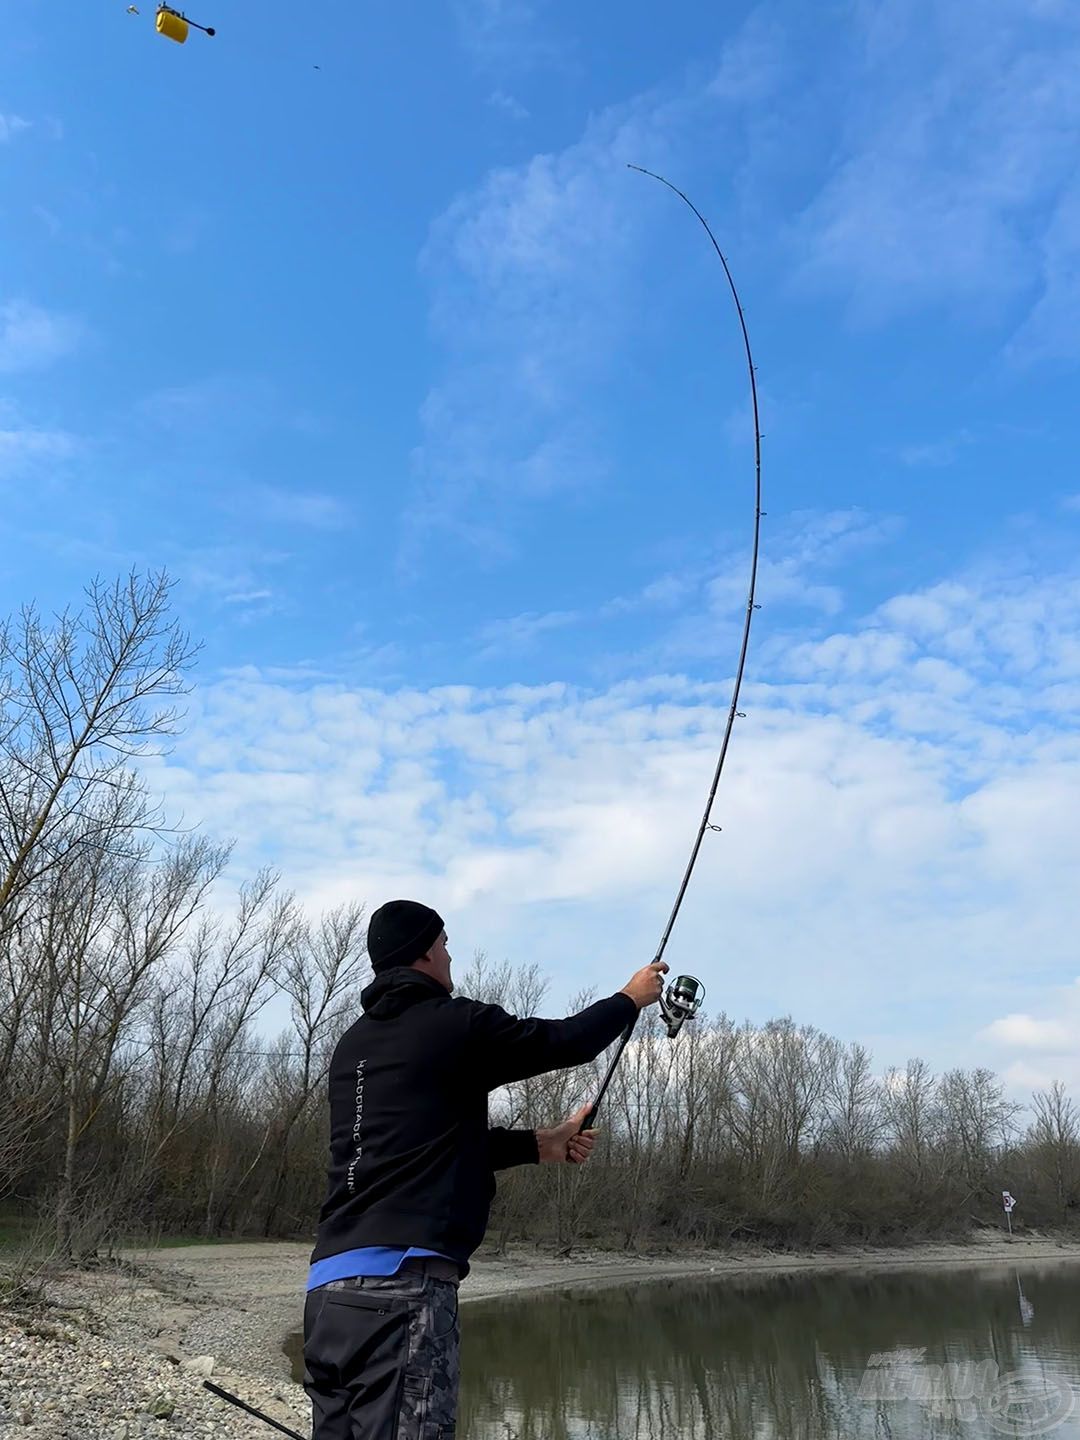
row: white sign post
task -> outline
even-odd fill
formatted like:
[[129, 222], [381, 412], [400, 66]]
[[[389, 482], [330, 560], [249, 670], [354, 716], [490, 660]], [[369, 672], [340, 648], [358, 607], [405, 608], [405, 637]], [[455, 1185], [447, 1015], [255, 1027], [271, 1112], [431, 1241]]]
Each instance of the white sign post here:
[[1016, 1203], [1014, 1198], [1006, 1189], [1002, 1193], [1002, 1203], [1007, 1222], [1009, 1235], [1012, 1236], [1011, 1217], [1011, 1213]]

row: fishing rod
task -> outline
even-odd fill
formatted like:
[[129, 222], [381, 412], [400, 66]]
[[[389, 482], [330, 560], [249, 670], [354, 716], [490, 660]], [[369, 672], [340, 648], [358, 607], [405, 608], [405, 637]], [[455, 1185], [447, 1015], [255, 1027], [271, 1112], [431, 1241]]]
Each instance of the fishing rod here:
[[[666, 178], [643, 167], [629, 163], [628, 168], [660, 182], [685, 203], [701, 223], [723, 268], [739, 320], [749, 378], [754, 436], [755, 472], [755, 507], [749, 584], [737, 666], [727, 719], [704, 811], [674, 903], [652, 963], [660, 964], [678, 916], [706, 834], [722, 829], [711, 821], [712, 812], [736, 720], [744, 717], [738, 706], [747, 657], [753, 614], [759, 607], [756, 600], [762, 509], [760, 416], [756, 376], [744, 311], [729, 265], [707, 221], [686, 194]], [[660, 1010], [669, 1038], [674, 1039], [686, 1020], [693, 1018], [700, 1009], [705, 993], [703, 984], [694, 976], [680, 975], [668, 987], [660, 999]], [[582, 1129], [591, 1129], [620, 1059], [637, 1026], [637, 1014], [624, 1031]]]
[[262, 1421], [270, 1427], [294, 1440], [306, 1440], [300, 1433], [281, 1423], [219, 1386], [214, 1384], [208, 1380], [203, 1380], [204, 1388], [239, 1409]]
[[[703, 814], [677, 894], [652, 963], [663, 964], [663, 956], [685, 897], [706, 833], [721, 830], [711, 820], [713, 808], [736, 720], [744, 717], [738, 706], [748, 650], [752, 617], [757, 608], [756, 593], [760, 543], [761, 501], [761, 439], [756, 375], [744, 313], [729, 266], [707, 221], [684, 193], [663, 177], [634, 164], [627, 167], [663, 183], [689, 207], [705, 230], [723, 266], [740, 324], [750, 380], [755, 448], [755, 512], [750, 578], [740, 648], [728, 715]], [[660, 1000], [660, 1011], [669, 1038], [674, 1039], [685, 1022], [699, 1013], [705, 994], [704, 985], [695, 976], [681, 975], [668, 985]], [[579, 1131], [592, 1128], [618, 1064], [638, 1022], [636, 1015], [623, 1033], [589, 1113]], [[301, 1436], [213, 1383], [203, 1381], [208, 1390], [294, 1440], [304, 1440]]]

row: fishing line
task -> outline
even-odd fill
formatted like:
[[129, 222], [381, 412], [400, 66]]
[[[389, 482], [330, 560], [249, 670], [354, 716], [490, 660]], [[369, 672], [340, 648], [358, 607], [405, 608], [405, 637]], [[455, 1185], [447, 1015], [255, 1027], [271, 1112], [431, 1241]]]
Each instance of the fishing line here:
[[[686, 204], [703, 227], [721, 264], [734, 302], [741, 331], [750, 385], [754, 439], [754, 523], [749, 583], [737, 665], [726, 723], [704, 810], [674, 902], [652, 963], [661, 962], [683, 902], [707, 832], [718, 832], [720, 827], [712, 823], [712, 813], [736, 720], [744, 717], [738, 706], [747, 658], [753, 615], [758, 607], [756, 600], [762, 508], [760, 417], [756, 373], [744, 311], [728, 262], [708, 222], [686, 194], [666, 178], [643, 167], [629, 163], [628, 168], [660, 182]], [[661, 1000], [661, 1011], [672, 1039], [683, 1023], [697, 1012], [704, 996], [704, 986], [693, 976], [678, 976]], [[624, 1031], [582, 1130], [591, 1128], [616, 1068], [637, 1024], [637, 1015]]]

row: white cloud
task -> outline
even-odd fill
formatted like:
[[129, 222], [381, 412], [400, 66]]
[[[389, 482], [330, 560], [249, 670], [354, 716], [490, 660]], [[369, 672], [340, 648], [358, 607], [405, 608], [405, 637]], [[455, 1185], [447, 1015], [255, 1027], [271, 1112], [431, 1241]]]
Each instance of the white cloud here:
[[771, 97], [782, 82], [790, 63], [787, 36], [783, 26], [762, 6], [750, 12], [745, 22], [724, 50], [709, 86], [710, 93], [721, 99], [740, 103], [761, 101]]
[[0, 113], [0, 144], [9, 143], [21, 133], [31, 128], [33, 123], [17, 115]]
[[[835, 613], [840, 609], [841, 595], [838, 587], [822, 583], [821, 577], [855, 554], [875, 548], [893, 538], [899, 528], [897, 522], [887, 517], [874, 517], [857, 508], [829, 511], [794, 511], [770, 531], [770, 544], [760, 563], [759, 580], [761, 593], [773, 604], [791, 600], [828, 613]], [[742, 603], [746, 591], [745, 577], [737, 570], [725, 581], [730, 591], [729, 604]]]
[[537, 155], [524, 169], [493, 171], [479, 192], [459, 198], [434, 228], [422, 262], [433, 287], [433, 319], [450, 361], [444, 377], [429, 393], [423, 408], [424, 439], [416, 460], [422, 491], [410, 514], [413, 525], [459, 527], [481, 510], [499, 527], [509, 505], [596, 482], [605, 469], [591, 421], [580, 403], [580, 390], [604, 370], [623, 322], [617, 280], [628, 260], [629, 232], [619, 224], [613, 200], [620, 161], [662, 144], [662, 126], [651, 127], [642, 113], [601, 118], [582, 142], [559, 155]]
[[193, 547], [169, 546], [164, 557], [169, 573], [201, 599], [220, 605], [232, 606], [231, 618], [249, 619], [265, 615], [281, 607], [280, 593], [266, 579], [289, 558], [286, 552], [260, 547], [254, 544], [222, 544], [213, 546]]
[[[1065, 985], [1050, 985], [1037, 998], [1038, 1009], [1044, 1013], [1012, 1012], [993, 1020], [979, 1037], [988, 1047], [989, 1057], [1001, 1067], [1008, 1080], [1019, 1093], [1047, 1088], [1058, 1079], [1074, 1090], [1080, 1089], [1080, 979]], [[1024, 956], [1025, 960], [1039, 964], [1039, 956]]]
[[797, 643], [788, 653], [787, 662], [790, 673], [801, 679], [819, 678], [824, 675], [846, 680], [883, 678], [898, 673], [911, 656], [911, 641], [888, 630], [870, 627], [854, 634], [843, 632], [831, 635], [823, 640]]
[[[840, 161], [803, 217], [797, 239], [805, 257], [802, 279], [846, 293], [862, 318], [909, 311], [929, 303], [964, 305], [989, 317], [1041, 286], [1045, 292], [1029, 322], [1045, 346], [1067, 346], [1078, 330], [1075, 285], [1077, 245], [1074, 139], [1080, 119], [1080, 92], [1075, 85], [1080, 36], [1070, 17], [1034, 16], [1027, 3], [1005, 3], [986, 10], [933, 4], [930, 0], [893, 0], [860, 7], [865, 45], [848, 88], [855, 99], [846, 116]], [[1046, 313], [1055, 303], [1064, 307], [1053, 316]]]
[[1040, 1052], [1059, 1053], [1075, 1047], [1080, 1038], [1080, 1025], [1075, 1024], [1071, 1026], [1058, 1019], [1037, 1019], [1027, 1014], [1012, 1014], [990, 1023], [985, 1032], [988, 1038], [1011, 1048]]
[[[430, 286], [432, 325], [447, 362], [421, 407], [423, 438], [414, 458], [419, 490], [407, 516], [411, 538], [431, 526], [447, 529], [497, 554], [513, 553], [513, 526], [522, 506], [553, 497], [592, 492], [609, 478], [610, 462], [599, 407], [591, 400], [621, 362], [628, 340], [656, 304], [657, 271], [642, 273], [646, 247], [673, 213], [668, 202], [638, 202], [633, 188], [645, 183], [625, 171], [628, 162], [678, 174], [687, 183], [716, 145], [729, 144], [742, 107], [759, 99], [764, 78], [744, 92], [722, 81], [723, 62], [715, 84], [705, 79], [664, 92], [647, 92], [592, 116], [579, 140], [558, 152], [535, 155], [523, 165], [492, 170], [478, 187], [457, 197], [432, 228], [421, 262]], [[771, 34], [751, 23], [732, 37], [732, 67], [741, 56], [764, 72]]]
[[[796, 603], [829, 615], [836, 615], [842, 607], [842, 593], [838, 587], [808, 581], [792, 558], [777, 562], [763, 559], [759, 563], [759, 582], [762, 593], [768, 595], [770, 604]], [[736, 569], [714, 579], [708, 586], [710, 607], [719, 613], [731, 612], [744, 607], [747, 590], [747, 577]]]
[[0, 306], [0, 373], [10, 373], [41, 368], [70, 353], [75, 349], [82, 336], [81, 324], [71, 317], [55, 313], [21, 300], [12, 300]]
[[252, 496], [256, 514], [279, 523], [320, 530], [340, 530], [352, 523], [352, 515], [349, 507], [338, 497], [312, 490], [292, 489], [281, 487], [262, 486]]
[[[757, 1019], [783, 1011], [874, 1045], [882, 1065], [924, 1050], [937, 1066], [1031, 1053], [1046, 1059], [1057, 1034], [1037, 1020], [1052, 988], [1075, 974], [1080, 854], [1080, 739], [1073, 720], [1048, 722], [1043, 694], [1061, 682], [1057, 651], [1047, 636], [1031, 664], [996, 639], [999, 626], [1019, 626], [1057, 590], [1059, 624], [1080, 625], [1080, 593], [1072, 576], [1043, 576], [1007, 591], [990, 576], [970, 577], [883, 605], [862, 630], [836, 635], [817, 652], [779, 646], [756, 658], [715, 816], [724, 831], [709, 837], [671, 949], [673, 965], [702, 971], [717, 1004]], [[413, 892], [430, 897], [449, 917], [463, 958], [475, 947], [544, 964], [565, 996], [582, 984], [613, 984], [648, 951], [665, 916], [698, 817], [726, 713], [728, 689], [663, 674], [589, 691], [566, 686], [382, 690], [333, 684], [273, 682], [249, 672], [203, 688], [196, 697], [190, 734], [155, 775], [189, 819], [204, 817], [213, 832], [238, 836], [241, 864], [272, 860], [316, 904]], [[968, 615], [967, 664], [959, 665], [949, 646], [952, 605]]]
[[17, 407], [0, 398], [0, 481], [12, 480], [31, 473], [36, 476], [46, 472], [48, 467], [70, 459], [81, 449], [81, 443], [71, 434], [62, 430], [41, 428], [28, 423]]
[[246, 606], [273, 599], [273, 591], [267, 588], [228, 593], [222, 596], [224, 603]]
[[75, 453], [78, 447], [74, 437], [65, 432], [20, 427], [22, 428], [0, 428], [0, 480], [10, 479], [25, 472], [29, 468], [45, 463], [67, 460]]
[[899, 456], [902, 463], [913, 468], [946, 468], [954, 463], [968, 445], [972, 444], [974, 438], [969, 430], [963, 428], [955, 433], [933, 441], [914, 442], [900, 447]]
[[1010, 352], [1015, 359], [1025, 362], [1047, 359], [1074, 360], [1078, 354], [1080, 319], [1080, 179], [1074, 179], [1070, 187], [1062, 193], [1042, 240], [1042, 294], [1012, 340]]
[[488, 105], [506, 115], [514, 121], [522, 121], [529, 118], [530, 112], [523, 104], [512, 95], [501, 89], [496, 89], [488, 97]]
[[525, 613], [493, 621], [482, 627], [477, 637], [480, 647], [480, 658], [485, 659], [508, 654], [515, 654], [529, 648], [540, 635], [576, 625], [586, 618], [578, 611], [553, 611], [544, 613]]
[[615, 596], [603, 603], [597, 613], [601, 619], [611, 619], [651, 610], [663, 611], [675, 609], [693, 599], [702, 588], [706, 577], [705, 572], [700, 567], [675, 573], [665, 573], [646, 583], [637, 593]]
[[499, 74], [558, 63], [563, 57], [563, 48], [543, 25], [541, 15], [543, 7], [541, 0], [455, 0], [453, 9], [462, 43], [477, 65], [485, 70]]
[[223, 427], [230, 432], [266, 426], [281, 418], [281, 411], [272, 386], [263, 377], [241, 374], [218, 374], [187, 382], [159, 387], [140, 400], [137, 407], [138, 413], [159, 426], [175, 432], [203, 431], [210, 426], [218, 437]]
[[[660, 639], [636, 655], [637, 663], [685, 661], [689, 656], [714, 655], [719, 640], [723, 653], [730, 625], [744, 616], [749, 574], [749, 549], [705, 560], [696, 557], [677, 572], [662, 573], [633, 592], [616, 595], [587, 607], [520, 614], [491, 620], [476, 633], [480, 659], [519, 654], [535, 646], [543, 636], [571, 629], [616, 624], [635, 614], [667, 617]], [[856, 551], [871, 548], [890, 538], [895, 528], [889, 521], [870, 517], [858, 509], [827, 512], [796, 511], [772, 531], [772, 555], [759, 562], [758, 592], [771, 611], [796, 609], [834, 616], [841, 609], [842, 597], [839, 587], [821, 582], [821, 576]], [[601, 662], [608, 673], [618, 673], [628, 658], [615, 655], [608, 643]]]

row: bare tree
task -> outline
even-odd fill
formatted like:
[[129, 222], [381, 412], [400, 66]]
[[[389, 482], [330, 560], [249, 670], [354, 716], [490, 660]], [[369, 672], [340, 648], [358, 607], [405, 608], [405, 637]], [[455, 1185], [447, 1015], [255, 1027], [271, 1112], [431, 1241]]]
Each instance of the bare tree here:
[[77, 1164], [80, 1141], [117, 1084], [119, 1052], [134, 1038], [151, 992], [155, 970], [164, 963], [225, 862], [227, 851], [195, 838], [179, 844], [154, 864], [144, 852], [120, 857], [105, 847], [69, 852], [64, 866], [52, 872], [54, 907], [62, 917], [55, 949], [56, 987], [61, 999], [52, 1041], [56, 1051], [66, 1119], [62, 1169], [56, 1196], [57, 1237], [62, 1253], [71, 1255]]
[[146, 1037], [152, 1070], [152, 1121], [146, 1128], [143, 1166], [150, 1169], [177, 1133], [197, 1128], [205, 1190], [205, 1230], [213, 1234], [223, 1175], [235, 1165], [236, 1155], [222, 1124], [255, 1070], [245, 1049], [251, 1045], [251, 1023], [278, 989], [282, 959], [301, 922], [292, 896], [278, 892], [277, 876], [264, 869], [241, 888], [235, 914], [227, 921], [221, 916], [207, 917], [196, 927], [168, 973], [160, 979], [147, 1020]]
[[666, 1211], [669, 1194], [662, 1194], [664, 1136], [669, 1133], [672, 1113], [678, 1106], [678, 1096], [671, 1091], [675, 1072], [673, 1044], [663, 1033], [659, 1014], [652, 1007], [640, 1015], [633, 1039], [628, 1044], [609, 1091], [609, 1113], [617, 1117], [620, 1139], [625, 1143], [621, 1158], [622, 1182], [620, 1225], [625, 1249], [640, 1244], [659, 1210]]
[[1003, 1085], [993, 1073], [983, 1067], [968, 1071], [957, 1069], [946, 1073], [941, 1079], [938, 1094], [942, 1143], [948, 1153], [951, 1172], [962, 1179], [966, 1190], [965, 1200], [985, 1190], [991, 1190], [990, 1171], [995, 1158], [1009, 1142], [1020, 1107], [1006, 1098]]
[[[32, 606], [0, 630], [0, 932], [16, 924], [31, 886], [77, 847], [95, 844], [118, 851], [158, 820], [143, 783], [130, 771], [131, 762], [173, 731], [178, 717], [169, 702], [183, 691], [182, 675], [194, 656], [193, 646], [169, 617], [170, 581], [163, 575], [142, 576], [134, 572], [111, 586], [97, 580], [88, 587], [85, 606], [78, 613], [65, 612], [48, 625]], [[110, 790], [127, 797], [121, 814], [97, 803]]]
[[40, 1160], [40, 1144], [48, 1132], [48, 1120], [56, 1105], [56, 1094], [49, 1066], [49, 1049], [43, 1038], [51, 1031], [47, 1020], [56, 999], [49, 986], [48, 949], [37, 942], [30, 925], [0, 933], [0, 1202], [17, 1190], [24, 1176], [33, 1173]]
[[821, 1115], [824, 1096], [829, 1092], [834, 1044], [811, 1027], [798, 1027], [788, 1016], [757, 1029], [746, 1025], [737, 1033], [728, 1120], [744, 1161], [753, 1178], [760, 1203], [767, 1205], [778, 1199], [801, 1162], [803, 1149]]
[[327, 1078], [334, 1046], [340, 1034], [356, 1016], [358, 1005], [356, 987], [366, 962], [365, 906], [354, 903], [326, 913], [318, 926], [303, 925], [296, 928], [289, 939], [280, 984], [291, 1003], [292, 1032], [286, 1043], [296, 1047], [287, 1053], [282, 1045], [277, 1058], [274, 1140], [276, 1156], [264, 1224], [266, 1235], [274, 1229], [289, 1167], [291, 1142], [298, 1122]]
[[159, 1145], [189, 1115], [194, 1092], [212, 1106], [231, 1052], [245, 1034], [249, 1025], [271, 996], [282, 957], [300, 920], [291, 896], [277, 893], [277, 876], [265, 869], [241, 888], [236, 913], [228, 923], [220, 915], [205, 918], [186, 941], [178, 963], [158, 982], [148, 1040], [155, 1070], [155, 1119]]
[[903, 1071], [894, 1068], [887, 1071], [884, 1090], [885, 1113], [896, 1155], [910, 1185], [921, 1190], [927, 1178], [934, 1147], [940, 1133], [940, 1114], [937, 1102], [935, 1077], [922, 1059], [912, 1058]]
[[873, 1154], [880, 1142], [886, 1124], [881, 1084], [873, 1075], [871, 1054], [860, 1044], [854, 1042], [840, 1051], [837, 1064], [831, 1075], [827, 1100], [827, 1140], [849, 1164], [865, 1159]]
[[1054, 1081], [1048, 1090], [1036, 1092], [1033, 1096], [1034, 1121], [1028, 1135], [1037, 1180], [1050, 1191], [1057, 1219], [1064, 1223], [1080, 1202], [1080, 1114], [1060, 1081]]

